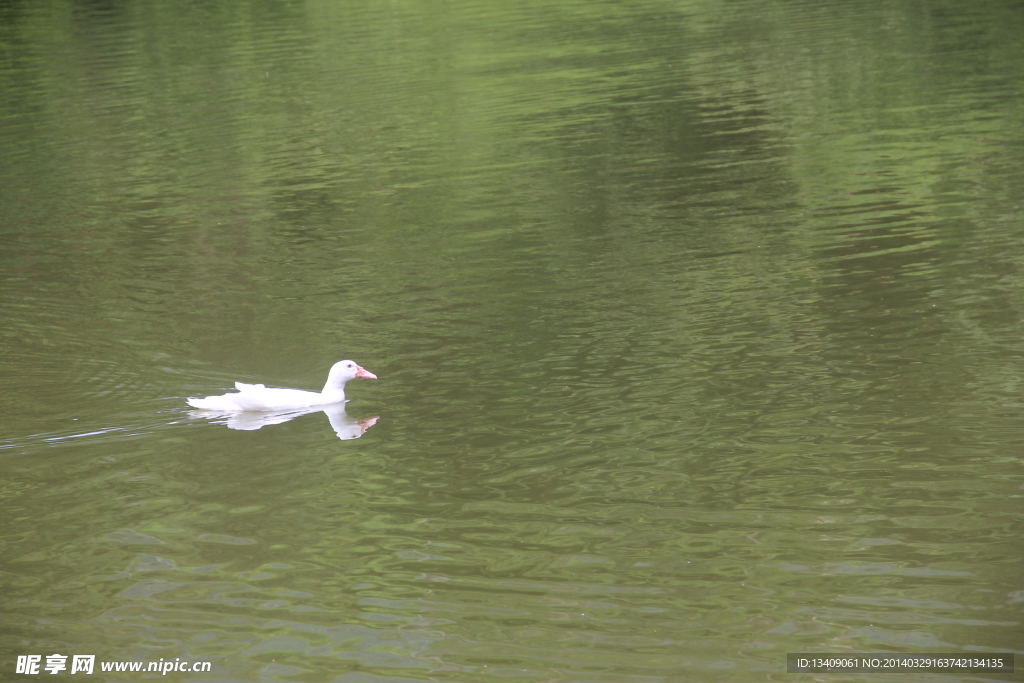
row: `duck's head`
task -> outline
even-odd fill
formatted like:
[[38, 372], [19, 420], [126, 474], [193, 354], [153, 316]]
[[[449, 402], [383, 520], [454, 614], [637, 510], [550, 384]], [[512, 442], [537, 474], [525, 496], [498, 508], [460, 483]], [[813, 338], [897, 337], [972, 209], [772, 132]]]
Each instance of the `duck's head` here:
[[377, 376], [357, 364], [351, 360], [343, 360], [334, 364], [330, 371], [328, 381], [330, 383], [339, 383], [343, 384], [348, 381], [355, 378], [377, 379]]

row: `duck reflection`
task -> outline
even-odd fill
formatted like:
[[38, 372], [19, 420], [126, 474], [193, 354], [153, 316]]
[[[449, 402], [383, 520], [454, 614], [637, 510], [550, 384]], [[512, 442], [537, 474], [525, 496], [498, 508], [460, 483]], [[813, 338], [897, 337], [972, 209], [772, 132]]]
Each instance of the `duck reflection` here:
[[356, 420], [346, 414], [344, 404], [325, 405], [284, 411], [268, 412], [245, 411], [235, 412], [208, 410], [193, 410], [188, 412], [192, 418], [202, 418], [218, 424], [223, 424], [231, 429], [250, 431], [259, 429], [267, 425], [283, 423], [305, 414], [320, 412], [325, 413], [339, 440], [349, 440], [359, 438], [378, 421], [379, 416]]

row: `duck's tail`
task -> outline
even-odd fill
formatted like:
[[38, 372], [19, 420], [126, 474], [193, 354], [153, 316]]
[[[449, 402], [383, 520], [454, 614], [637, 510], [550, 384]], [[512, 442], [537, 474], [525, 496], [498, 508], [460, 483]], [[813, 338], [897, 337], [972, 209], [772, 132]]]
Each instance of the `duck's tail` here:
[[204, 398], [188, 398], [187, 401], [190, 406], [203, 410], [226, 411], [237, 411], [241, 409], [228, 395], [222, 396], [212, 396]]

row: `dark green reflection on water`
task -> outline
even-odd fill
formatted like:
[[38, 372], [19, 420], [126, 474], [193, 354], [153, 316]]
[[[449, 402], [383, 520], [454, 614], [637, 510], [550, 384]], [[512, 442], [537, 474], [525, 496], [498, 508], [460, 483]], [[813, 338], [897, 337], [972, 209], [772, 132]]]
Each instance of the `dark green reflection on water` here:
[[[782, 674], [786, 651], [1012, 651], [1019, 641], [1020, 359], [1021, 291], [1020, 16], [1012, 2], [960, 7], [934, 3], [624, 3], [493, 4], [225, 3], [203, 6], [39, 3], [2, 9], [0, 97], [0, 372], [3, 613], [2, 668], [22, 654], [94, 654], [105, 660], [209, 659], [224, 680], [477, 680], [490, 675], [526, 680], [765, 680]], [[382, 379], [349, 385], [350, 419], [381, 418], [358, 439], [343, 440], [322, 413], [246, 431], [189, 417], [185, 396], [222, 392], [236, 380], [318, 389], [332, 362], [353, 357]]]

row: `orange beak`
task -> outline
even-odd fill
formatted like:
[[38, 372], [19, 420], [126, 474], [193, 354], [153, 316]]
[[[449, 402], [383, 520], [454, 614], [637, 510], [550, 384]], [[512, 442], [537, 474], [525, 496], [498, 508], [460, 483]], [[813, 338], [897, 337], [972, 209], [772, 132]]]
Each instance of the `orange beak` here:
[[354, 377], [360, 378], [377, 379], [377, 376], [361, 367], [362, 366], [357, 366], [357, 371]]

